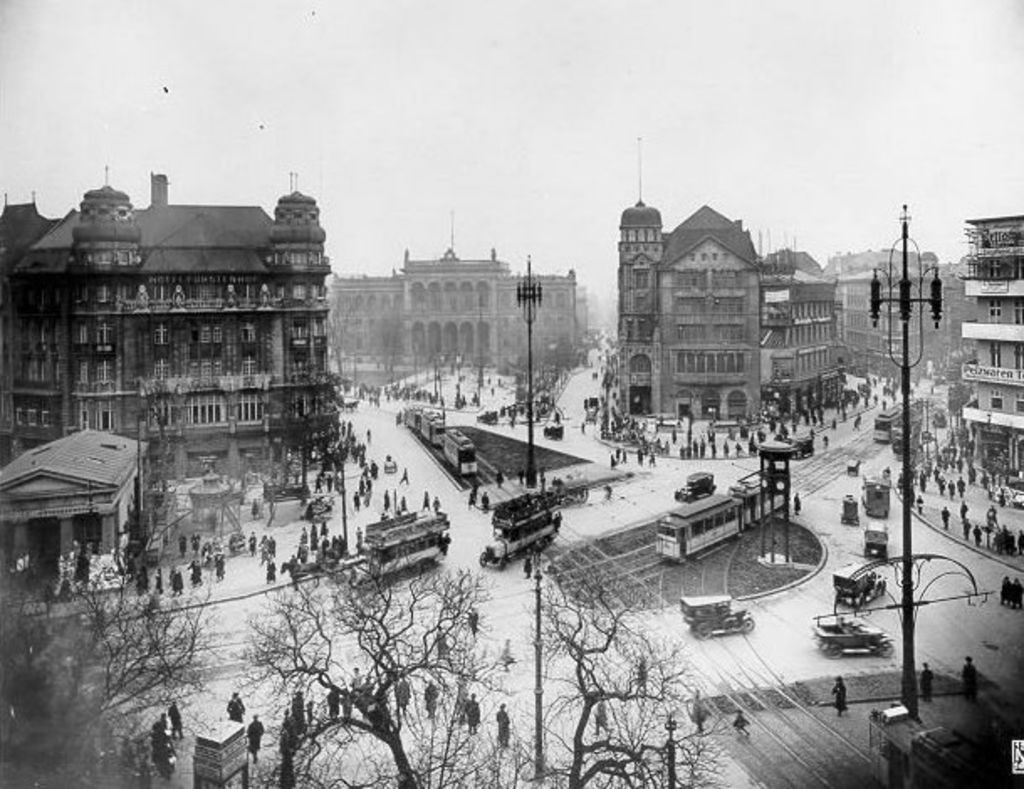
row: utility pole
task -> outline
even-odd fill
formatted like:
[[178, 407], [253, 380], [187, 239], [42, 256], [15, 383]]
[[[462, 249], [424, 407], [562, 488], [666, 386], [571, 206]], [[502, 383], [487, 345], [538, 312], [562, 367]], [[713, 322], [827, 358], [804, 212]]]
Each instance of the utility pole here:
[[542, 573], [540, 567], [540, 556], [536, 553], [534, 578], [535, 584], [535, 703], [535, 744], [534, 752], [535, 780], [539, 780], [544, 776], [545, 770], [543, 740], [543, 697], [542, 674], [541, 606], [541, 587]]
[[[901, 602], [902, 654], [901, 700], [913, 720], [919, 720], [919, 714], [915, 657], [915, 612], [914, 591], [917, 578], [914, 572], [914, 559], [912, 546], [913, 470], [911, 459], [911, 433], [912, 419], [910, 393], [910, 371], [921, 359], [920, 352], [915, 362], [911, 361], [909, 342], [909, 328], [914, 303], [930, 305], [933, 319], [937, 329], [942, 309], [942, 287], [935, 267], [929, 298], [913, 298], [908, 259], [908, 227], [910, 218], [905, 204], [901, 216], [901, 248], [902, 266], [901, 277], [898, 283], [898, 296], [893, 296], [893, 283], [890, 275], [888, 297], [882, 298], [881, 285], [876, 270], [870, 287], [870, 309], [873, 325], [877, 327], [881, 304], [890, 304], [888, 333], [890, 358], [900, 366], [903, 423], [902, 442], [902, 542]], [[892, 304], [897, 304], [902, 333], [902, 353], [899, 362], [892, 355]], [[918, 339], [923, 351], [923, 329]]]

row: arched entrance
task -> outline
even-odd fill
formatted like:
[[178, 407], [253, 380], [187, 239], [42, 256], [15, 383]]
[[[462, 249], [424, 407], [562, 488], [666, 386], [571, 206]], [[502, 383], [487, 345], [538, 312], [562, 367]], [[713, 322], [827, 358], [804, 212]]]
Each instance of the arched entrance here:
[[472, 356], [474, 349], [474, 336], [473, 325], [468, 321], [462, 323], [459, 328], [459, 344], [460, 352], [466, 357]]
[[427, 346], [428, 354], [432, 356], [440, 353], [442, 349], [441, 334], [441, 328], [439, 322], [431, 322], [427, 328]]
[[411, 329], [411, 344], [412, 352], [418, 356], [422, 356], [426, 348], [426, 334], [423, 322], [415, 322]]
[[652, 364], [649, 356], [645, 354], [636, 354], [629, 359], [629, 377], [630, 381], [628, 399], [628, 410], [631, 415], [639, 415], [651, 413], [651, 382]]
[[490, 334], [490, 328], [489, 323], [483, 322], [479, 322], [477, 330], [478, 345], [481, 354], [485, 362], [489, 364], [491, 351]]
[[719, 419], [721, 414], [721, 398], [719, 392], [712, 390], [707, 390], [702, 397], [702, 417], [706, 419]]
[[444, 325], [442, 340], [442, 352], [447, 356], [453, 355], [457, 352], [458, 344], [458, 330], [455, 322], [449, 322]]
[[727, 396], [727, 415], [730, 420], [743, 419], [747, 413], [747, 398], [745, 393], [741, 390], [734, 390]]

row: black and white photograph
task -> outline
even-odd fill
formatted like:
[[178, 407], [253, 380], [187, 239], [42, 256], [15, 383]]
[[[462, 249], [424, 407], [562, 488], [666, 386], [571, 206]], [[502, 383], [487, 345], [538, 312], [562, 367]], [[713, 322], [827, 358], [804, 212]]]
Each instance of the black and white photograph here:
[[1024, 7], [1020, 0], [501, 1], [200, 0], [0, 0], [0, 788], [28, 789], [1000, 789], [1024, 786]]

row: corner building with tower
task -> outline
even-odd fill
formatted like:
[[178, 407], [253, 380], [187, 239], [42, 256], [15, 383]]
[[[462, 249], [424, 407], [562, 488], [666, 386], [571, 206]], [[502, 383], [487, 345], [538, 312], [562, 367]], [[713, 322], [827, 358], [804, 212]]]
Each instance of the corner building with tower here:
[[619, 401], [623, 415], [661, 414], [675, 418], [730, 420], [750, 419], [760, 412], [760, 345], [759, 340], [760, 274], [756, 250], [741, 221], [733, 221], [705, 205], [667, 234], [663, 234], [660, 211], [641, 202], [623, 211], [620, 223], [618, 286], [619, 300]]
[[235, 476], [283, 459], [319, 417], [318, 395], [326, 365], [326, 324], [328, 309], [324, 280], [329, 270], [316, 200], [295, 191], [278, 199], [272, 219], [260, 206], [170, 205], [166, 175], [152, 175], [152, 205], [136, 211], [128, 195], [108, 185], [86, 192], [79, 206], [10, 263], [11, 365], [2, 374], [8, 376], [11, 420], [4, 436], [10, 457], [83, 428], [107, 431], [148, 440], [152, 459], [159, 455], [162, 474], [175, 477], [196, 476], [212, 460], [219, 471]]

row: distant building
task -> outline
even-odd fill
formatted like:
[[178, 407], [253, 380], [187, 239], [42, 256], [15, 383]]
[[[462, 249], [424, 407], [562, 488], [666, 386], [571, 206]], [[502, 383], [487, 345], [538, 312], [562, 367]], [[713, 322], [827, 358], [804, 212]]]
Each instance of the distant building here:
[[78, 430], [87, 428], [150, 439], [162, 459], [160, 468], [171, 477], [201, 474], [208, 458], [217, 461], [219, 470], [233, 476], [284, 458], [289, 448], [300, 449], [305, 430], [316, 424], [326, 362], [327, 301], [323, 281], [329, 270], [318, 208], [314, 199], [296, 192], [280, 197], [272, 218], [257, 206], [170, 205], [165, 175], [153, 175], [151, 206], [136, 211], [127, 194], [107, 185], [84, 193], [83, 202], [9, 264], [14, 326], [9, 358], [2, 371], [10, 388], [14, 420], [6, 429], [12, 456]]
[[[377, 370], [366, 377], [369, 383], [386, 383], [397, 374], [425, 370], [433, 365], [474, 367], [481, 364], [496, 366], [500, 371], [526, 367], [526, 328], [522, 310], [516, 301], [516, 287], [520, 279], [492, 248], [490, 259], [461, 259], [449, 248], [440, 259], [414, 260], [406, 253], [401, 271], [388, 276], [353, 275], [334, 278], [332, 285], [334, 303], [332, 319], [344, 358], [341, 362], [343, 375], [351, 377], [345, 362], [375, 362]], [[563, 275], [538, 274], [533, 272], [542, 286], [542, 303], [537, 310], [533, 331], [534, 362], [538, 365], [562, 359], [572, 364], [577, 345], [586, 330], [584, 305], [579, 302], [575, 271]]]
[[976, 388], [975, 402], [963, 409], [963, 417], [975, 440], [976, 457], [985, 468], [996, 473], [1019, 474], [1024, 465], [1024, 322], [1024, 215], [967, 220], [970, 245], [965, 295], [977, 303], [976, 321], [966, 321], [962, 323], [963, 339], [973, 341], [977, 347], [976, 363], [963, 364], [962, 379]]
[[55, 226], [60, 220], [45, 218], [39, 214], [34, 203], [24, 204], [5, 204], [0, 220], [0, 467], [13, 460], [12, 440], [15, 413], [13, 403], [13, 377], [9, 372], [15, 369], [16, 355], [14, 306], [11, 295], [10, 275], [14, 265], [28, 248]]
[[732, 221], [705, 205], [670, 232], [663, 235], [660, 211], [641, 202], [623, 212], [620, 220], [618, 292], [619, 297], [618, 356], [619, 401], [627, 415], [667, 413], [677, 417], [729, 419], [751, 418], [760, 411], [759, 264], [752, 240], [740, 221]]
[[823, 407], [836, 407], [841, 396], [844, 358], [837, 342], [836, 282], [820, 277], [821, 268], [808, 253], [780, 250], [767, 256], [762, 265], [761, 288], [761, 373], [763, 406], [776, 414], [785, 415]]

